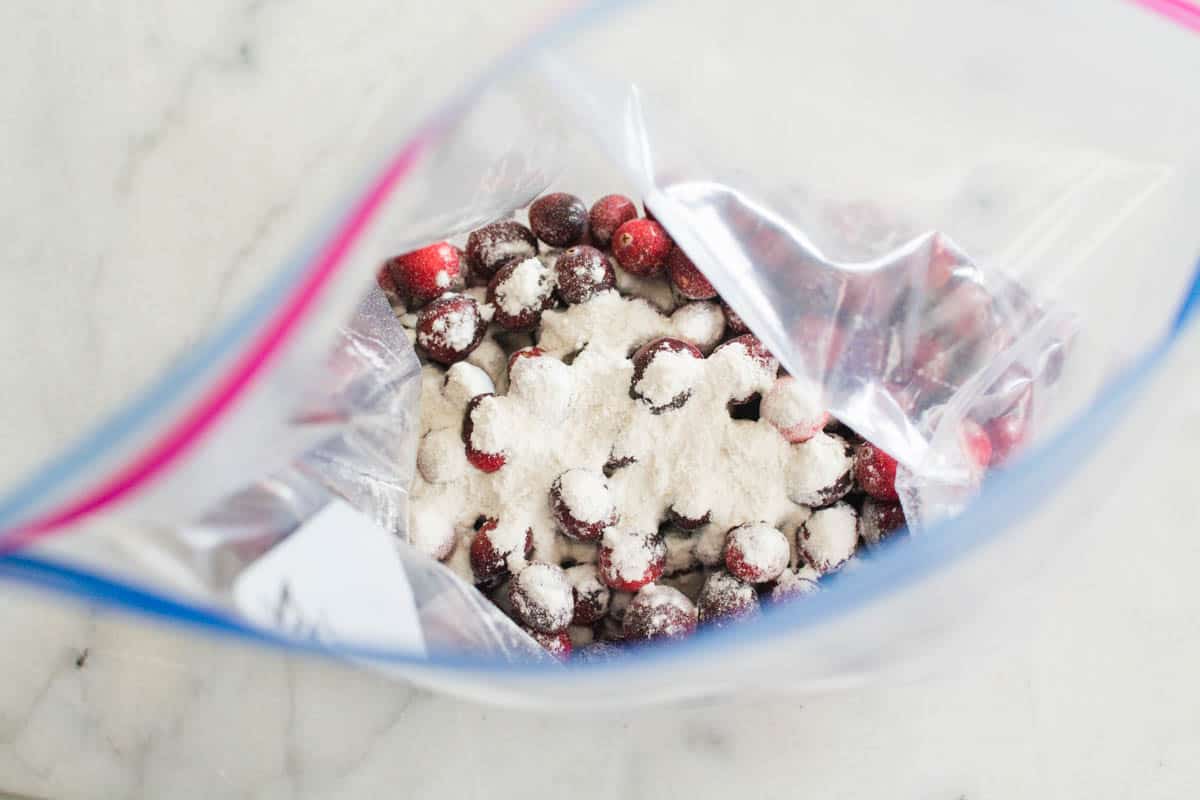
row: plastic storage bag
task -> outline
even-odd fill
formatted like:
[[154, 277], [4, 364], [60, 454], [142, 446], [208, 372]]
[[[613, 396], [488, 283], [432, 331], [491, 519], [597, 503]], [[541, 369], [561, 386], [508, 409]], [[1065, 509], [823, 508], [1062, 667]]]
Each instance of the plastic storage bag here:
[[[1178, 75], [1194, 74], [1200, 53], [1186, 35], [1122, 5], [1105, 10], [1123, 25], [1075, 30], [1067, 11], [923, 3], [901, 10], [846, 6], [833, 21], [747, 9], [638, 8], [614, 27], [579, 28], [593, 9], [569, 17], [486, 86], [473, 87], [408, 136], [333, 224], [259, 302], [268, 321], [221, 332], [229, 345], [207, 363], [189, 402], [150, 411], [140, 433], [108, 448], [88, 471], [0, 505], [11, 545], [36, 542], [103, 511], [113, 529], [49, 541], [53, 560], [9, 556], [5, 572], [263, 640], [328, 650], [331, 646], [246, 622], [227, 592], [232, 580], [319, 508], [340, 495], [399, 533], [410, 472], [415, 360], [376, 295], [336, 334], [382, 258], [478, 226], [527, 203], [549, 183], [585, 196], [623, 190], [640, 196], [789, 370], [823, 384], [834, 412], [906, 464], [905, 502], [915, 521], [935, 523], [957, 510], [975, 487], [959, 445], [964, 419], [993, 419], [1024, 401], [1033, 439], [1054, 445], [987, 483], [983, 499], [964, 514], [832, 581], [828, 591], [740, 628], [703, 634], [687, 645], [657, 649], [611, 666], [569, 670], [538, 663], [508, 622], [437, 566], [401, 548], [429, 652], [395, 652], [370, 641], [331, 649], [434, 685], [493, 699], [561, 700], [583, 681], [632, 701], [725, 689], [771, 668], [803, 688], [843, 684], [935, 654], [951, 623], [995, 599], [997, 565], [1043, 558], [1036, 525], [1013, 530], [1004, 506], [1031, 505], [1063, 476], [1063, 454], [1094, 433], [1105, 412], [1137, 386], [1187, 289], [1196, 246], [1186, 215], [1199, 184], [1186, 178], [1198, 155], [1192, 138], [1167, 126], [1148, 135], [1139, 121], [1197, 101], [1171, 91]], [[1094, 77], [1119, 46], [1153, 48], [1162, 57], [1113, 86]], [[988, 325], [974, 329], [969, 296], [948, 298], [929, 287], [949, 265], [959, 286], [984, 287], [992, 312]], [[951, 340], [953, 361], [930, 387], [919, 354], [929, 336]], [[678, 60], [651, 57], [665, 36], [689, 43], [720, 42], [723, 53]], [[1067, 28], [1079, 39], [1067, 58], [1060, 44]], [[1069, 495], [1054, 506], [1079, 511]]]

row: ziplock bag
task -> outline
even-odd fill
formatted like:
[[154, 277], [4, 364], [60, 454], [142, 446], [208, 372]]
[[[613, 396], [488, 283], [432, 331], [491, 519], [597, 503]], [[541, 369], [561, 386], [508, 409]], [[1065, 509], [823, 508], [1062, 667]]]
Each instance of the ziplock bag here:
[[[331, 652], [446, 690], [503, 702], [642, 702], [723, 690], [753, 682], [816, 689], [899, 673], [963, 645], [950, 632], [1010, 597], [1083, 527], [1089, 492], [1076, 487], [1094, 448], [1132, 447], [1121, 411], [1148, 382], [1186, 317], [1179, 311], [1194, 278], [1198, 101], [1180, 82], [1200, 68], [1200, 48], [1188, 34], [1137, 8], [1115, 4], [1082, 20], [1068, 8], [928, 2], [888, 10], [850, 3], [829, 19], [807, 9], [637, 7], [602, 25], [603, 5], [567, 14], [421, 122], [403, 98], [354, 173], [367, 176], [256, 303], [209, 341], [205, 358], [168, 402], [142, 402], [124, 415], [128, 436], [97, 432], [86, 463], [64, 459], [6, 495], [0, 507], [9, 550], [3, 574], [264, 642]], [[256, 608], [244, 584], [333, 507], [348, 531], [359, 518], [402, 538], [414, 448], [418, 361], [378, 294], [361, 299], [382, 259], [477, 227], [527, 204], [549, 185], [591, 198], [616, 190], [641, 198], [788, 370], [822, 386], [834, 414], [902, 461], [905, 508], [922, 535], [879, 551], [808, 599], [766, 612], [763, 619], [602, 665], [563, 668], [543, 657], [507, 620], [446, 570], [402, 545], [392, 573], [372, 572], [377, 552], [353, 537], [290, 563], [267, 589], [291, 602]], [[320, 626], [294, 590], [306, 568], [334, 595], [375, 591], [405, 630], [363, 623], [360, 608], [320, 606], [334, 621]], [[963, 445], [963, 429], [1015, 418], [1020, 456], [980, 484]], [[1144, 51], [1155, 55], [1113, 72], [1111, 53]], [[408, 587], [402, 598], [388, 595], [389, 575]]]

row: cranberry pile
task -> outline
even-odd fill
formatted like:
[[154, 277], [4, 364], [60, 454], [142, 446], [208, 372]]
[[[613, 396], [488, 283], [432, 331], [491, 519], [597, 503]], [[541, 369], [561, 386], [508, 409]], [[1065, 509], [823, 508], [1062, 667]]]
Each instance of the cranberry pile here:
[[[756, 615], [763, 604], [792, 601], [819, 589], [819, 578], [841, 568], [860, 546], [870, 547], [906, 529], [896, 487], [896, 461], [813, 404], [794, 378], [780, 373], [777, 362], [656, 220], [639, 215], [635, 203], [621, 195], [606, 195], [590, 207], [566, 192], [539, 197], [528, 209], [528, 227], [513, 219], [498, 221], [470, 233], [462, 249], [443, 241], [387, 261], [377, 279], [411, 329], [418, 352], [426, 362], [444, 366], [466, 401], [460, 443], [442, 441], [418, 458], [418, 467], [427, 478], [447, 469], [448, 453], [485, 474], [506, 469], [506, 453], [483, 446], [474, 429], [485, 424], [496, 397], [486, 379], [475, 385], [457, 366], [490, 347], [510, 375], [560, 362], [545, 356], [533, 338], [547, 309], [579, 305], [613, 290], [668, 301], [675, 313], [689, 305], [719, 303], [725, 319], [713, 352], [736, 345], [768, 375], [764, 387], [730, 397], [730, 414], [768, 421], [785, 441], [799, 445], [818, 437], [840, 453], [830, 463], [845, 464], [797, 501], [813, 509], [803, 522], [787, 530], [752, 521], [720, 532], [720, 541], [698, 541], [709, 519], [703, 509], [671, 508], [660, 530], [610, 536], [619, 515], [614, 507], [583, 507], [577, 497], [606, 498], [605, 473], [571, 469], [555, 479], [546, 498], [559, 534], [595, 555], [587, 559], [568, 547], [557, 564], [532, 561], [532, 531], [509, 531], [495, 519], [479, 518], [467, 545], [470, 575], [478, 588], [552, 654], [560, 658], [604, 659], [632, 643], [688, 637], [703, 625], [721, 626]], [[694, 343], [661, 336], [630, 353], [633, 370], [629, 393], [653, 413], [670, 415], [688, 402], [690, 390], [655, 376], [667, 362], [707, 357]], [[1011, 448], [1021, 433], [978, 426], [968, 431], [968, 450], [982, 469], [994, 461], [993, 446]], [[448, 561], [463, 544], [452, 536], [413, 542], [436, 558]], [[622, 468], [621, 458], [614, 455], [604, 472]]]

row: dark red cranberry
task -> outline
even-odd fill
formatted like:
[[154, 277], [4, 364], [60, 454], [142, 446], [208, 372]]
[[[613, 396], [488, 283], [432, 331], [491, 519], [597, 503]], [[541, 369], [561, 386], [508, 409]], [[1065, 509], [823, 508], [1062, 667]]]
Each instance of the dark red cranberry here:
[[605, 616], [608, 610], [612, 592], [601, 580], [597, 566], [593, 564], [580, 564], [567, 568], [565, 572], [574, 592], [574, 614], [571, 624], [582, 626], [592, 625]]
[[508, 574], [510, 559], [518, 556], [526, 560], [532, 555], [533, 549], [532, 529], [527, 529], [524, 533], [523, 542], [519, 531], [500, 528], [497, 520], [488, 518], [475, 534], [469, 549], [470, 563], [477, 582], [499, 579]]
[[717, 571], [708, 576], [700, 592], [698, 603], [699, 621], [703, 624], [711, 624], [718, 627], [754, 616], [758, 613], [759, 607], [758, 597], [754, 587], [724, 571]]
[[521, 627], [548, 652], [558, 660], [564, 662], [570, 659], [573, 647], [569, 635], [565, 630], [557, 633], [545, 633], [523, 626]]
[[775, 580], [787, 567], [790, 556], [790, 547], [786, 537], [777, 529], [760, 522], [743, 524], [730, 530], [725, 546], [725, 563], [728, 570], [733, 576], [750, 583], [761, 583]]
[[535, 256], [539, 251], [537, 239], [529, 229], [514, 220], [505, 220], [490, 224], [471, 233], [468, 238], [466, 252], [473, 275], [486, 280], [491, 278], [501, 266], [515, 260], [522, 260]]
[[399, 294], [420, 303], [425, 303], [462, 284], [460, 269], [459, 250], [446, 242], [440, 242], [391, 259], [387, 264]]
[[558, 257], [555, 263], [558, 295], [568, 304], [582, 303], [599, 293], [613, 288], [615, 284], [615, 272], [608, 258], [596, 248], [584, 245], [580, 245], [567, 250]]
[[617, 523], [618, 515], [603, 475], [586, 469], [577, 468], [566, 471], [555, 478], [550, 487], [550, 502], [552, 514], [561, 532], [570, 538], [582, 541], [598, 541], [607, 529]]
[[385, 262], [378, 270], [376, 276], [376, 282], [380, 289], [388, 296], [398, 296], [399, 292], [391, 272], [389, 263]]
[[422, 308], [418, 315], [416, 330], [417, 343], [432, 360], [449, 365], [466, 358], [483, 340], [487, 326], [480, 314], [476, 300], [466, 295], [456, 294], [443, 296]]
[[858, 533], [862, 540], [869, 546], [877, 545], [880, 541], [905, 528], [906, 520], [901, 503], [879, 500], [869, 497], [863, 501], [858, 520]]
[[598, 556], [598, 567], [601, 580], [610, 588], [626, 592], [633, 592], [658, 579], [664, 573], [666, 558], [666, 547], [662, 537], [655, 533], [628, 531], [610, 528], [602, 539]]
[[721, 308], [726, 320], [727, 327], [730, 333], [738, 335], [744, 334], [749, 332], [749, 328], [736, 311], [722, 300], [720, 303]]
[[754, 334], [742, 334], [723, 343], [714, 350], [714, 357], [718, 353], [740, 347], [749, 363], [753, 365], [753, 370], [737, 370], [735, 374], [747, 378], [745, 385], [730, 385], [730, 402], [736, 404], [749, 402], [758, 392], [758, 387], [773, 382], [777, 374], [779, 366], [777, 361]]
[[669, 278], [679, 293], [684, 297], [691, 300], [705, 300], [715, 298], [717, 293], [713, 286], [694, 264], [690, 258], [677, 245], [672, 248], [666, 259], [666, 266]]
[[529, 628], [545, 633], [564, 631], [571, 622], [574, 615], [574, 594], [572, 585], [564, 571], [556, 565], [543, 563], [535, 563], [525, 566], [511, 581], [510, 600], [517, 617]]
[[592, 207], [589, 217], [591, 235], [595, 243], [601, 247], [609, 247], [614, 233], [622, 224], [637, 217], [637, 209], [633, 202], [625, 196], [616, 194], [610, 194], [599, 199]]
[[648, 585], [638, 591], [626, 611], [623, 622], [626, 639], [648, 641], [671, 639], [683, 639], [695, 632], [697, 622], [697, 614], [695, 606], [684, 594], [675, 588], [663, 585]]
[[860, 487], [868, 494], [877, 499], [895, 502], [899, 499], [895, 485], [897, 466], [897, 461], [878, 447], [865, 441], [857, 450], [855, 455], [854, 472], [855, 479]]
[[506, 454], [502, 451], [489, 451], [481, 448], [474, 441], [476, 422], [474, 415], [477, 409], [483, 404], [495, 401], [495, 395], [491, 393], [484, 393], [471, 398], [466, 407], [462, 429], [462, 437], [466, 450], [467, 461], [480, 470], [487, 473], [494, 472], [503, 467], [507, 460]]
[[[647, 404], [653, 414], [661, 414], [669, 410], [681, 408], [691, 396], [697, 374], [687, 375], [676, 376], [669, 380], [652, 380], [655, 376], [652, 364], [663, 353], [680, 353], [702, 362], [703, 356], [697, 348], [689, 343], [676, 338], [662, 337], [645, 344], [634, 353], [632, 360], [634, 367], [631, 383], [630, 396]], [[652, 372], [648, 380], [647, 372]]]
[[540, 321], [542, 312], [553, 304], [554, 273], [535, 257], [520, 261], [513, 261], [499, 268], [488, 284], [486, 301], [494, 307], [493, 322], [509, 331], [532, 331]]
[[689, 531], [697, 530], [710, 522], [711, 516], [711, 511], [706, 511], [702, 514], [698, 516], [687, 516], [677, 511], [673, 505], [667, 511], [671, 522], [676, 526], [684, 530]]
[[580, 243], [584, 238], [588, 229], [588, 209], [579, 198], [567, 193], [559, 193], [546, 194], [533, 202], [529, 208], [530, 227], [535, 235], [544, 242], [554, 247], [569, 247]]
[[622, 224], [613, 235], [612, 242], [613, 253], [620, 265], [630, 273], [645, 277], [652, 276], [661, 270], [673, 244], [665, 230], [656, 222], [646, 219], [634, 219]]

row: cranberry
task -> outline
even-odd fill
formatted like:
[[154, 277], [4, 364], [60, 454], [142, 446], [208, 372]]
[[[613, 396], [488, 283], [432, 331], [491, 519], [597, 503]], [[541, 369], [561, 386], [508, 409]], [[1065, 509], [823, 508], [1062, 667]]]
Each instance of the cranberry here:
[[386, 295], [393, 296], [398, 295], [398, 290], [394, 279], [392, 275], [389, 262], [385, 262], [378, 270], [376, 276], [376, 282], [379, 287]]
[[416, 464], [421, 475], [428, 483], [439, 484], [451, 483], [460, 479], [466, 471], [467, 463], [463, 445], [459, 437], [453, 429], [448, 428], [430, 431], [422, 438], [418, 448]]
[[733, 576], [750, 583], [761, 583], [775, 580], [787, 566], [790, 556], [790, 547], [785, 535], [777, 529], [762, 523], [747, 523], [734, 528], [729, 532], [725, 550], [725, 563], [728, 570]]
[[725, 329], [725, 319], [719, 305], [710, 301], [695, 301], [682, 304], [670, 316], [677, 337], [694, 344], [704, 355], [710, 353], [723, 337]]
[[855, 455], [854, 474], [858, 485], [868, 494], [877, 499], [895, 502], [899, 499], [895, 484], [898, 461], [868, 441], [859, 446]]
[[845, 502], [814, 511], [800, 529], [797, 544], [801, 554], [807, 563], [820, 574], [832, 572], [841, 566], [854, 554], [858, 541], [857, 512]]
[[709, 523], [711, 518], [711, 510], [706, 510], [702, 513], [697, 515], [694, 510], [689, 509], [688, 514], [682, 513], [676, 509], [675, 505], [672, 505], [668, 508], [667, 513], [672, 523], [679, 528], [688, 531], [693, 531], [698, 529]]
[[749, 328], [737, 312], [732, 309], [729, 305], [722, 300], [720, 304], [721, 308], [726, 320], [727, 327], [731, 333], [739, 335], [744, 334], [749, 332]]
[[528, 528], [522, 533], [518, 527], [509, 526], [501, 527], [496, 519], [487, 519], [475, 534], [469, 549], [470, 563], [477, 582], [501, 579], [511, 570], [510, 559], [527, 559], [532, 555], [533, 549], [532, 529]]
[[729, 381], [730, 401], [735, 404], [746, 403], [767, 388], [775, 380], [779, 366], [777, 361], [754, 334], [742, 334], [723, 343], [714, 350], [712, 357], [719, 362], [726, 358], [733, 359], [737, 367], [726, 374]]
[[753, 586], [724, 571], [718, 571], [709, 575], [701, 590], [698, 600], [699, 622], [706, 624], [711, 624], [718, 627], [755, 616], [760, 611], [757, 594]]
[[845, 439], [833, 433], [818, 433], [806, 442], [792, 446], [787, 477], [787, 489], [789, 498], [796, 503], [813, 507], [827, 506], [844, 498], [853, 488], [853, 450]]
[[540, 321], [542, 311], [553, 304], [554, 277], [552, 272], [535, 257], [523, 260], [513, 261], [499, 268], [488, 284], [487, 300], [495, 309], [493, 321], [508, 331], [528, 331], [534, 329]]
[[438, 561], [443, 561], [450, 556], [455, 547], [457, 539], [453, 524], [449, 518], [435, 511], [426, 510], [412, 514], [408, 534], [408, 541], [418, 550]]
[[571, 625], [592, 625], [604, 617], [608, 610], [612, 591], [601, 581], [598, 569], [595, 564], [580, 564], [566, 569], [565, 573], [572, 587], [574, 599], [574, 612]]
[[962, 421], [962, 437], [964, 449], [974, 466], [985, 469], [992, 461], [992, 443], [986, 430], [976, 422], [968, 418]]
[[717, 293], [713, 286], [694, 264], [690, 258], [677, 245], [672, 248], [666, 259], [666, 266], [669, 278], [679, 293], [684, 297], [691, 300], [706, 300], [716, 297]]
[[441, 389], [442, 396], [455, 407], [464, 407], [470, 399], [480, 394], [492, 393], [496, 390], [494, 383], [489, 375], [481, 368], [467, 361], [460, 361], [450, 366], [443, 379]]
[[623, 625], [625, 636], [629, 639], [647, 641], [670, 639], [683, 639], [695, 632], [697, 621], [697, 611], [692, 602], [680, 591], [672, 587], [652, 584], [640, 589], [631, 601], [624, 618]]
[[440, 242], [394, 258], [387, 264], [399, 294], [421, 303], [427, 302], [450, 290], [456, 283], [461, 284], [459, 251], [447, 242]]
[[528, 627], [544, 633], [555, 633], [566, 629], [574, 616], [574, 597], [572, 585], [564, 571], [559, 566], [543, 563], [532, 563], [521, 570], [513, 579], [510, 590], [510, 600], [518, 618]]
[[985, 428], [991, 445], [990, 465], [995, 466], [1005, 463], [1017, 449], [1023, 445], [1029, 435], [1029, 416], [1015, 407], [1008, 412], [986, 423]]
[[448, 365], [466, 358], [483, 340], [487, 325], [484, 321], [475, 300], [466, 295], [455, 294], [443, 296], [422, 308], [418, 315], [416, 330], [417, 343], [423, 348], [430, 359]]
[[928, 289], [935, 292], [941, 290], [950, 282], [960, 262], [960, 258], [956, 251], [939, 235], [935, 235], [932, 244], [926, 283]]
[[616, 528], [610, 528], [604, 534], [598, 554], [598, 567], [601, 580], [609, 587], [620, 591], [633, 592], [661, 577], [665, 569], [666, 549], [663, 539], [656, 533], [620, 530]]
[[760, 415], [779, 431], [786, 441], [793, 443], [807, 442], [829, 423], [830, 417], [822, 402], [822, 390], [807, 380], [799, 380], [791, 376], [783, 376], [778, 378], [772, 386], [763, 396], [760, 408]]
[[569, 248], [556, 259], [554, 267], [557, 279], [557, 290], [560, 297], [568, 304], [577, 304], [582, 303], [599, 293], [611, 289], [615, 284], [615, 272], [608, 258], [596, 248], [584, 245]]
[[569, 247], [580, 243], [586, 235], [588, 228], [588, 209], [579, 198], [568, 193], [559, 192], [544, 195], [533, 202], [528, 211], [530, 226], [534, 234], [544, 242], [554, 247]]
[[656, 222], [646, 219], [635, 219], [626, 222], [617, 229], [612, 238], [612, 250], [619, 264], [630, 273], [644, 277], [649, 277], [660, 271], [673, 244], [665, 230]]
[[466, 447], [466, 455], [468, 462], [485, 473], [494, 472], [503, 467], [507, 460], [506, 454], [501, 450], [488, 450], [488, 442], [494, 435], [494, 423], [488, 425], [476, 436], [476, 425], [475, 412], [482, 406], [486, 406], [480, 414], [488, 414], [496, 401], [496, 395], [488, 393], [475, 396], [467, 403], [462, 430], [462, 439]]
[[794, 570], [785, 570], [770, 591], [770, 599], [772, 603], [780, 603], [795, 600], [801, 597], [812, 594], [819, 590], [819, 585], [815, 579], [816, 573], [809, 568], [804, 569], [815, 577], [806, 577]]
[[669, 410], [681, 408], [689, 399], [702, 367], [703, 356], [696, 347], [679, 339], [663, 337], [645, 344], [635, 352], [632, 358], [634, 368], [631, 383], [630, 396], [647, 404], [652, 414], [661, 414]]
[[505, 220], [490, 224], [471, 233], [468, 238], [466, 253], [473, 274], [486, 279], [492, 277], [500, 267], [514, 260], [522, 260], [535, 256], [539, 251], [537, 239], [529, 229], [517, 222], [510, 220]]
[[523, 630], [533, 638], [538, 644], [559, 661], [566, 662], [571, 656], [573, 647], [569, 635], [565, 630], [555, 633], [545, 633], [522, 625]]
[[633, 201], [623, 195], [611, 194], [601, 198], [592, 206], [589, 217], [590, 229], [593, 240], [601, 247], [609, 247], [614, 232], [623, 224], [637, 217], [637, 209]]
[[858, 520], [858, 531], [861, 538], [868, 546], [874, 546], [897, 531], [905, 528], [906, 520], [902, 506], [897, 502], [886, 501], [868, 497], [863, 501]]
[[598, 541], [604, 534], [605, 530], [617, 523], [618, 516], [603, 475], [586, 469], [577, 468], [566, 471], [555, 478], [550, 487], [550, 502], [552, 514], [559, 528], [567, 537], [581, 541]]

